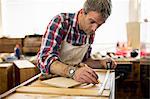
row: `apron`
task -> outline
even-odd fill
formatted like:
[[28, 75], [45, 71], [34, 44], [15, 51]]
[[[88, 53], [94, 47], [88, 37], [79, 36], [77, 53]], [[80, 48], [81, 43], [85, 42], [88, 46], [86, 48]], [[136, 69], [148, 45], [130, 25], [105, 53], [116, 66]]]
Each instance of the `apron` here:
[[90, 45], [89, 43], [88, 45], [89, 36], [87, 36], [87, 39], [86, 44], [79, 46], [74, 46], [70, 43], [67, 42], [67, 36], [66, 36], [62, 43], [60, 51], [60, 58], [63, 63], [70, 65], [75, 65], [81, 63]]

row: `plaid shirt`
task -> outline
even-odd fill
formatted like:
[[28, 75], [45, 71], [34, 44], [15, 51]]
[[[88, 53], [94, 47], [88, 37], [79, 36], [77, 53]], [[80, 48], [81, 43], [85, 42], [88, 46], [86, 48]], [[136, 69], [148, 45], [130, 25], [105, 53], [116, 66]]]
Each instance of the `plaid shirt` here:
[[[61, 45], [62, 41], [64, 40], [69, 43], [70, 43], [75, 46], [79, 46], [87, 43], [91, 45], [93, 42], [94, 38], [94, 35], [87, 36], [85, 32], [79, 29], [79, 27], [77, 21], [78, 21], [77, 18], [79, 12], [77, 13], [62, 13], [56, 16], [52, 19], [48, 25], [45, 33], [42, 38], [42, 42], [40, 50], [38, 54], [38, 60], [37, 58], [38, 63], [37, 65], [39, 69], [40, 69], [42, 73], [50, 73], [49, 71], [50, 65], [51, 65], [53, 61], [58, 60], [60, 61], [60, 56], [59, 58], [60, 53], [59, 52]], [[91, 50], [91, 46], [90, 46], [86, 54], [85, 55], [84, 59], [88, 58], [90, 56]], [[87, 40], [88, 39], [90, 40]], [[89, 42], [86, 42], [87, 41]]]

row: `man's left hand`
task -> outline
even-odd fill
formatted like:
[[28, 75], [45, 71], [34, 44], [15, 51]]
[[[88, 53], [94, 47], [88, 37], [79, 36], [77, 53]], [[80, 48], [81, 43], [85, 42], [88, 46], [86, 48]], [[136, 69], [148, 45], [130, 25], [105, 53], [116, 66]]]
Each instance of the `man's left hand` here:
[[107, 69], [115, 69], [117, 65], [117, 63], [113, 60], [115, 59], [113, 59], [109, 57], [110, 58], [105, 58], [100, 60], [100, 65]]

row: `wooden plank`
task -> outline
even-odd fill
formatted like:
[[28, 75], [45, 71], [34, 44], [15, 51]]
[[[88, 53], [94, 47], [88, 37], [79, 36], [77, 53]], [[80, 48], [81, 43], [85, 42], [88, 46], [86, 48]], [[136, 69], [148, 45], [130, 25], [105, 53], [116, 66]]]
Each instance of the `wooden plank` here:
[[[89, 88], [93, 90], [97, 89], [101, 89], [100, 88], [105, 78], [106, 74], [106, 70], [98, 69], [94, 69], [94, 72], [95, 70], [98, 75], [98, 79], [100, 82], [100, 83], [95, 85], [91, 84], [82, 84], [78, 86], [75, 86], [75, 88]], [[46, 84], [40, 83], [43, 81], [38, 80], [34, 82], [29, 85], [29, 86], [40, 87], [53, 87], [51, 86]], [[107, 82], [105, 89], [106, 87], [106, 89], [110, 89], [110, 82]], [[111, 70], [111, 75], [113, 72], [113, 70]], [[59, 82], [61, 82], [60, 80]]]
[[21, 87], [30, 83], [39, 77], [41, 74], [39, 74], [26, 81], [15, 87], [6, 92], [1, 95], [0, 94], [0, 99], [3, 98], [16, 91], [17, 88]]
[[[0, 48], [0, 52], [3, 53], [5, 52], [6, 53], [14, 52], [14, 48], [16, 44], [19, 44], [20, 46], [22, 48], [22, 38], [0, 38], [0, 46], [1, 44]], [[21, 51], [23, 50], [21, 48]]]
[[23, 53], [37, 53], [39, 51], [40, 47], [23, 47]]
[[9, 53], [14, 52], [14, 49], [15, 45], [6, 45], [2, 44], [1, 46], [0, 44], [0, 53]]
[[132, 79], [138, 81], [140, 81], [140, 62], [133, 62], [132, 67]]
[[24, 47], [40, 47], [42, 39], [42, 36], [38, 37], [25, 37], [24, 42], [23, 40]]
[[41, 45], [41, 40], [39, 41], [35, 41], [31, 43], [32, 42], [24, 42], [24, 47], [40, 47]]
[[17, 60], [15, 62], [14, 60], [14, 64], [20, 69], [25, 68], [34, 68], [36, 66], [27, 60]]
[[[91, 84], [90, 84], [86, 86], [81, 84], [81, 85], [79, 88], [78, 86], [73, 88], [59, 88], [42, 84], [40, 80], [37, 80], [32, 83], [28, 84], [27, 86], [23, 86], [16, 89], [15, 88], [15, 93], [13, 93], [10, 95], [5, 95], [6, 97], [4, 98], [9, 99], [17, 99], [21, 97], [29, 99], [28, 98], [32, 99], [39, 98], [39, 97], [43, 99], [52, 98], [59, 99], [61, 98], [66, 99], [79, 99], [77, 98], [86, 99], [105, 99], [114, 98], [113, 94], [115, 93], [111, 91], [114, 90], [112, 89], [110, 90], [112, 84], [109, 84], [108, 85], [109, 87], [104, 90], [101, 96], [100, 96], [98, 92], [100, 88], [101, 84], [101, 83], [95, 85]], [[105, 78], [106, 74], [106, 70], [104, 71], [99, 70], [95, 70], [98, 74], [99, 78], [97, 78], [101, 81], [103, 81]], [[113, 78], [114, 80], [114, 76], [112, 77], [113, 76], [109, 77], [112, 79]], [[111, 82], [113, 82], [109, 79], [108, 83]], [[112, 72], [110, 73], [114, 75], [114, 72]], [[109, 93], [112, 92], [112, 94]], [[114, 86], [112, 87], [114, 88]]]
[[127, 33], [128, 45], [134, 49], [139, 49], [140, 47], [140, 34], [141, 30], [140, 32], [141, 24], [140, 22], [129, 22], [126, 24], [127, 28]]
[[13, 82], [13, 64], [11, 63], [4, 63], [0, 64], [0, 94], [1, 94], [6, 91], [12, 88], [14, 83]]
[[58, 95], [44, 94], [39, 94], [25, 93], [15, 93], [11, 95], [5, 98], [8, 99], [20, 99], [21, 96], [23, 99], [40, 99], [38, 98], [43, 99], [108, 99], [108, 97], [102, 97], [96, 96], [98, 97], [88, 96], [72, 96]]
[[15, 81], [16, 85], [18, 85], [23, 82], [29, 79], [39, 73], [39, 71], [37, 67], [33, 64], [27, 60], [16, 60], [15, 62], [14, 60], [15, 70]]
[[68, 88], [77, 86], [81, 84], [81, 83], [69, 78], [61, 77], [54, 77], [56, 78], [52, 78], [47, 80], [41, 81], [44, 85], [45, 84], [52, 86], [59, 87]]
[[1, 44], [6, 45], [16, 45], [17, 43], [21, 45], [22, 45], [22, 38], [0, 38], [0, 46]]
[[[50, 87], [38, 87], [24, 86], [25, 87], [21, 87], [16, 90], [16, 92], [23, 93], [42, 94], [47, 94], [60, 95], [64, 95], [79, 96], [100, 96], [98, 91], [100, 90], [83, 89], [77, 88], [56, 88], [52, 87], [54, 88]], [[102, 96], [109, 96], [110, 94], [110, 90], [104, 90]]]

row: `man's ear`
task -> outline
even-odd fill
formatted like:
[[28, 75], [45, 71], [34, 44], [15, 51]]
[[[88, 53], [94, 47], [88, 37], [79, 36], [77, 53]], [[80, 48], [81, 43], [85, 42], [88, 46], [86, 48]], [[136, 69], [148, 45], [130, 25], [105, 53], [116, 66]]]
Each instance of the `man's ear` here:
[[80, 12], [82, 15], [84, 13], [83, 9], [81, 9]]
[[87, 14], [84, 9], [81, 9], [80, 12], [82, 14]]

